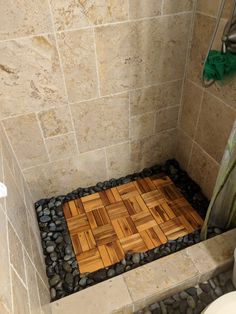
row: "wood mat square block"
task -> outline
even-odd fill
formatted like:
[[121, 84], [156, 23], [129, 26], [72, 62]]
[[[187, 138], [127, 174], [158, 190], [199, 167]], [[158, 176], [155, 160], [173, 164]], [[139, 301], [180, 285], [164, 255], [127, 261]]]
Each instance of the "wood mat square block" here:
[[109, 189], [65, 203], [63, 209], [73, 246], [81, 273], [93, 272], [101, 268], [110, 266], [122, 260], [127, 252], [144, 252], [159, 246], [165, 243], [169, 240], [173, 240], [190, 233], [202, 226], [203, 220], [187, 201], [180, 192], [169, 177], [165, 175], [160, 175], [151, 177], [139, 179], [133, 182]]

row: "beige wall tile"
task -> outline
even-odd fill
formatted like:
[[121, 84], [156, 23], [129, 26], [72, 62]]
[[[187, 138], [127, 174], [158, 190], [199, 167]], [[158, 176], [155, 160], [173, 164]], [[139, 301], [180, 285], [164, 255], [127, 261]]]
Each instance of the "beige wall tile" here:
[[29, 303], [27, 291], [13, 269], [11, 267], [12, 285], [13, 297], [13, 301], [14, 313], [19, 314], [23, 314], [21, 313], [28, 314], [29, 314]]
[[75, 134], [73, 133], [46, 139], [46, 144], [47, 148], [51, 161], [55, 161], [61, 159], [66, 159], [66, 158], [75, 156], [77, 154], [76, 139]]
[[180, 165], [183, 169], [187, 170], [188, 162], [189, 162], [192, 145], [192, 139], [187, 136], [181, 129], [179, 129], [177, 134], [176, 147], [175, 153], [175, 157], [180, 164]]
[[134, 116], [131, 118], [130, 123], [130, 127], [131, 139], [142, 139], [142, 138], [150, 136], [154, 134], [155, 118], [155, 113], [153, 112], [148, 112], [150, 113], [145, 113], [140, 115]]
[[176, 128], [178, 119], [179, 110], [179, 106], [175, 106], [177, 107], [174, 107], [163, 109], [157, 112], [156, 115], [155, 128], [155, 132], [159, 132], [174, 128]]
[[43, 133], [43, 134], [45, 138], [49, 137], [63, 134], [71, 132], [73, 130], [72, 125], [71, 117], [68, 106], [65, 106], [57, 108], [46, 110], [48, 111], [43, 111], [39, 113], [38, 114], [39, 119]]
[[181, 91], [182, 81], [172, 82], [166, 83], [159, 85], [141, 89], [134, 90], [130, 92], [130, 110], [131, 116], [148, 112], [157, 110], [168, 106], [172, 106], [180, 104]]
[[19, 114], [38, 111], [63, 104], [65, 101], [65, 92], [59, 62], [58, 54], [56, 49], [55, 40], [51, 34], [47, 36], [41, 36], [24, 39], [20, 39], [16, 41], [0, 42], [0, 57], [1, 61], [0, 70], [1, 108], [0, 115], [0, 119]]
[[1, 301], [0, 303], [0, 313], [3, 314], [11, 314], [9, 309], [7, 309], [7, 308]]
[[128, 142], [124, 143], [112, 146], [106, 148], [107, 161], [108, 165], [107, 164], [109, 178], [117, 178], [128, 175], [129, 174], [137, 170], [135, 162], [131, 159], [130, 150], [130, 144], [131, 143]]
[[[79, 306], [81, 313], [92, 314], [97, 313], [106, 314], [110, 314], [115, 312], [116, 310], [121, 309], [129, 308], [131, 314], [132, 306], [132, 301], [128, 290], [122, 276], [117, 276], [117, 277], [98, 284], [85, 290], [58, 301], [52, 303], [51, 306], [53, 314], [58, 314], [73, 313], [77, 311]], [[93, 302], [90, 301], [93, 300]]]
[[138, 165], [140, 165], [139, 170], [143, 168], [151, 166], [165, 162], [168, 159], [173, 157], [175, 149], [175, 141], [176, 131], [172, 130], [168, 131], [140, 140], [131, 142], [131, 159]]
[[209, 154], [218, 162], [220, 162], [222, 158], [225, 147], [233, 125], [234, 121], [236, 117], [236, 111], [234, 111], [225, 105], [220, 101], [213, 96], [205, 92], [202, 105], [198, 124], [197, 129], [196, 138], [196, 142]]
[[13, 266], [17, 272], [18, 274], [24, 282], [26, 285], [26, 278], [24, 264], [23, 253], [23, 249], [21, 244], [14, 230], [8, 221], [8, 234], [10, 253], [10, 261]]
[[35, 201], [45, 197], [50, 197], [61, 194], [63, 195], [80, 186], [88, 186], [107, 179], [107, 175], [105, 154], [104, 150], [97, 150], [81, 154], [72, 158], [61, 160], [24, 170], [24, 175], [27, 182], [31, 188], [32, 195]]
[[128, 17], [128, 0], [97, 0], [85, 1], [81, 0], [77, 1], [73, 0], [50, 0], [52, 7], [56, 29], [59, 30], [74, 29], [90, 25], [95, 25], [126, 20]]
[[120, 92], [126, 90], [149, 85], [153, 85], [158, 83], [182, 78], [184, 72], [185, 58], [189, 32], [190, 14], [162, 17], [156, 19], [144, 20], [137, 22], [132, 22], [96, 28], [96, 40], [101, 93], [102, 95]]
[[214, 18], [199, 14], [196, 14], [192, 42], [190, 56], [188, 71], [188, 76], [190, 80], [197, 82], [201, 85], [201, 80], [202, 68], [207, 52], [209, 46], [210, 40], [212, 36], [216, 21], [216, 19]]
[[42, 281], [37, 274], [37, 280], [39, 292], [40, 302], [42, 310], [42, 314], [51, 314], [51, 310], [49, 306], [50, 302], [50, 297], [48, 292], [48, 288], [44, 285]]
[[7, 220], [5, 215], [0, 205], [0, 219], [1, 241], [2, 245], [1, 248], [0, 269], [0, 292], [1, 290], [0, 299], [0, 305], [1, 303], [4, 305], [10, 310], [12, 309], [11, 294], [10, 272], [9, 257], [8, 245], [7, 238]]
[[162, 0], [148, 0], [142, 1], [144, 0], [129, 0], [129, 15], [131, 19], [136, 19], [140, 18], [157, 16], [161, 14], [161, 12]]
[[68, 95], [69, 102], [74, 102], [93, 98], [97, 97], [98, 93], [98, 87], [96, 66], [95, 55], [94, 34], [92, 29], [84, 29], [75, 31], [58, 34], [58, 41], [59, 47], [65, 78]]
[[200, 106], [202, 99], [203, 90], [199, 87], [198, 87], [189, 81], [186, 81], [184, 87], [182, 103], [182, 107], [180, 119], [180, 128], [184, 130], [185, 133], [191, 137], [195, 136], [194, 135], [196, 125], [200, 108]]
[[169, 0], [163, 0], [163, 14], [170, 14], [177, 13], [185, 11], [191, 11], [193, 7], [193, 0], [175, 0], [177, 1]]
[[198, 0], [197, 3], [197, 10], [205, 14], [212, 16], [216, 16], [218, 11], [219, 6], [221, 1], [219, 0]]
[[36, 273], [32, 263], [31, 262], [29, 258], [25, 253], [24, 251], [24, 256], [26, 268], [27, 281], [27, 285], [29, 293], [29, 299], [30, 309], [32, 314], [41, 314], [40, 307], [40, 303], [38, 293], [37, 281], [36, 277]]
[[22, 169], [29, 167], [48, 161], [48, 157], [42, 137], [38, 122], [35, 113], [8, 119], [3, 121], [3, 125], [10, 140], [13, 148], [18, 158], [20, 164]]
[[29, 0], [24, 0], [24, 2], [20, 1], [8, 1], [7, 4], [3, 2], [0, 3], [1, 18], [0, 35], [0, 40], [27, 36], [28, 35], [44, 33], [52, 31], [52, 27], [49, 6], [47, 0], [37, 1], [33, 2]]
[[84, 152], [126, 141], [129, 135], [129, 98], [127, 93], [111, 97], [106, 97], [86, 102], [71, 105], [72, 114], [74, 122], [79, 150], [80, 152]]
[[192, 179], [196, 181], [201, 187], [206, 196], [210, 199], [211, 198], [216, 179], [219, 170], [219, 166], [216, 161], [215, 161], [206, 154], [198, 145], [194, 144], [189, 166], [188, 168], [188, 172]]

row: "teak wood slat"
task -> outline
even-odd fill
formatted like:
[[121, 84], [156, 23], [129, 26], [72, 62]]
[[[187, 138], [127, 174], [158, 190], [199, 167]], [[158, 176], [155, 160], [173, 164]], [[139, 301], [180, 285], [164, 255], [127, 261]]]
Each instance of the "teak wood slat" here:
[[99, 269], [110, 266], [122, 260], [126, 253], [144, 252], [159, 246], [165, 243], [169, 240], [173, 240], [190, 233], [202, 226], [203, 220], [187, 201], [180, 192], [169, 177], [163, 175], [139, 179], [133, 182], [109, 189], [71, 201], [64, 204], [64, 214], [66, 219], [72, 242], [81, 273], [93, 272]]

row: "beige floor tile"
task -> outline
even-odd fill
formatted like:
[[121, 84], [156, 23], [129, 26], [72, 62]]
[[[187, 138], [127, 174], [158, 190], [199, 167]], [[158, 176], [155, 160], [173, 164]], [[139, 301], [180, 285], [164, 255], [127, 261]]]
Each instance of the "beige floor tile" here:
[[129, 292], [124, 281], [122, 275], [115, 278], [96, 285], [85, 290], [70, 296], [58, 301], [52, 303], [51, 306], [53, 314], [61, 314], [74, 313], [79, 307], [81, 313], [92, 314], [96, 313], [109, 314], [113, 313], [117, 310], [126, 309], [131, 309], [131, 303], [132, 303]]

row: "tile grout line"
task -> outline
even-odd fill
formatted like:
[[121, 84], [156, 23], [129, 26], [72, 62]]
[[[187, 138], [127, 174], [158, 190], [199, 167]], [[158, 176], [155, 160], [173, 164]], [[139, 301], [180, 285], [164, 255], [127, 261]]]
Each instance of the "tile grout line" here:
[[97, 85], [96, 83], [97, 87], [98, 97], [101, 98], [101, 88], [99, 72], [98, 61], [97, 49], [96, 40], [95, 28], [92, 29], [93, 34], [93, 38], [94, 50], [95, 63], [96, 71], [97, 81]]
[[[28, 281], [28, 277], [26, 269], [26, 265], [25, 254], [23, 246], [20, 248], [22, 249], [23, 259], [24, 266], [25, 276], [27, 290], [28, 300], [29, 310], [30, 314], [34, 314], [31, 311], [30, 301], [29, 288]], [[36, 288], [37, 290], [37, 287]]]
[[45, 139], [41, 123], [39, 119], [38, 114], [35, 114], [35, 115], [37, 122], [41, 135], [44, 145], [46, 152], [49, 162], [51, 162], [51, 159], [48, 149]]

